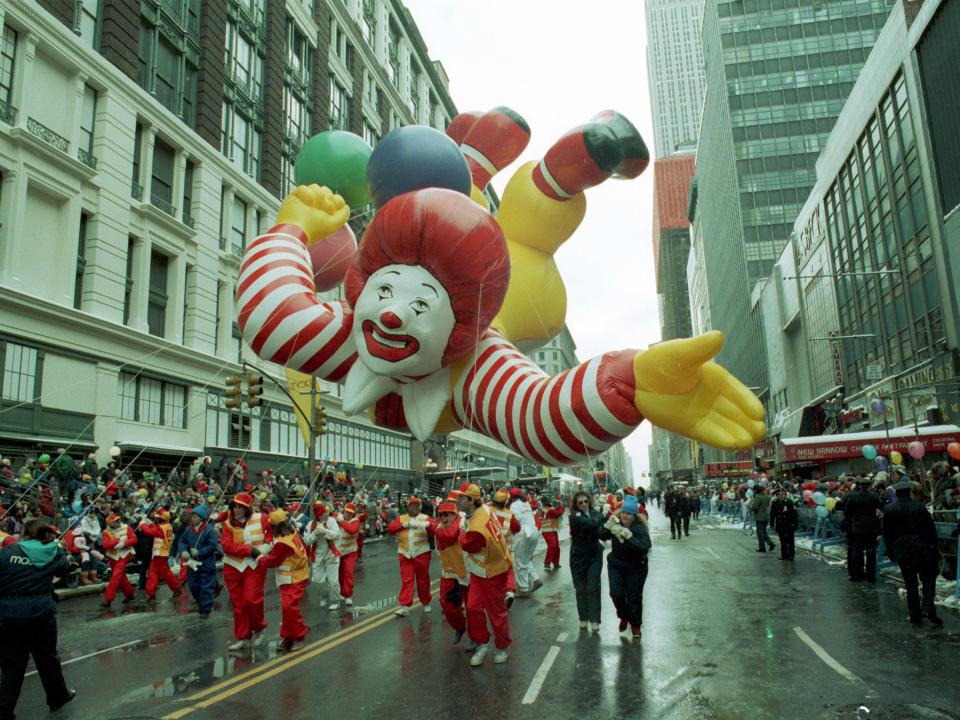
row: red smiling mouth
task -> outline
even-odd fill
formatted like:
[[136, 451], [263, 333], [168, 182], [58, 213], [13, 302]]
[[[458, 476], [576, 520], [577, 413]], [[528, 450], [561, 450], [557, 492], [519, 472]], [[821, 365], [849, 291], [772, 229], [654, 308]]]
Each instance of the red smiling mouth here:
[[389, 362], [398, 362], [412, 356], [418, 352], [420, 348], [419, 341], [413, 336], [387, 333], [371, 320], [366, 320], [361, 324], [367, 350], [374, 357]]

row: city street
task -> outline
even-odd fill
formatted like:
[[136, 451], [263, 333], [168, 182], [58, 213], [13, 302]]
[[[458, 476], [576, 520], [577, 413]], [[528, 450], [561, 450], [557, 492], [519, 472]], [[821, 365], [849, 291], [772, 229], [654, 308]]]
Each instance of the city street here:
[[[450, 644], [451, 634], [434, 599], [432, 615], [416, 608], [408, 619], [393, 616], [398, 574], [393, 542], [370, 543], [358, 568], [357, 607], [338, 615], [306, 602], [305, 615], [312, 629], [307, 643], [290, 656], [274, 656], [280, 608], [270, 575], [267, 607], [270, 641], [257, 650], [255, 660], [226, 653], [232, 619], [224, 592], [210, 620], [199, 620], [186, 594], [174, 602], [163, 589], [156, 612], [139, 602], [121, 612], [103, 614], [95, 596], [60, 603], [60, 644], [68, 684], [80, 693], [58, 718], [241, 718], [255, 720], [285, 717], [394, 718], [402, 711], [430, 719], [480, 714], [484, 717], [683, 718], [955, 718], [960, 694], [950, 672], [960, 643], [960, 624], [954, 611], [944, 610], [945, 628], [913, 630], [906, 621], [906, 606], [895, 585], [848, 584], [845, 572], [801, 550], [794, 565], [780, 561], [778, 553], [756, 554], [754, 540], [709, 518], [693, 524], [691, 537], [673, 541], [661, 511], [651, 507], [653, 547], [646, 590], [642, 642], [618, 634], [604, 576], [604, 615], [599, 638], [579, 629], [564, 545], [562, 570], [543, 574], [544, 587], [529, 599], [517, 599], [510, 616], [514, 645], [507, 664], [469, 668], [469, 655]], [[25, 684], [17, 717], [36, 718], [47, 714], [38, 678], [31, 674]]]

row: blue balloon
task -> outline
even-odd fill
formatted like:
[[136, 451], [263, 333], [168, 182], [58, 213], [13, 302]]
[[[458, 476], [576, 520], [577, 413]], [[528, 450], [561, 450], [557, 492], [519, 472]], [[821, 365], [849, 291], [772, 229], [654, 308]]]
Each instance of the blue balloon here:
[[380, 208], [392, 198], [406, 192], [429, 187], [439, 187], [451, 189], [469, 196], [471, 192], [472, 178], [467, 162], [457, 144], [442, 132], [427, 126], [412, 125], [393, 129], [376, 145], [367, 165], [367, 182], [370, 196], [376, 208]]
[[822, 506], [817, 506], [815, 512], [817, 517], [824, 518], [830, 515], [830, 511], [826, 507], [821, 505]]
[[826, 496], [821, 492], [815, 492], [812, 497], [816, 505], [821, 506], [825, 504]]

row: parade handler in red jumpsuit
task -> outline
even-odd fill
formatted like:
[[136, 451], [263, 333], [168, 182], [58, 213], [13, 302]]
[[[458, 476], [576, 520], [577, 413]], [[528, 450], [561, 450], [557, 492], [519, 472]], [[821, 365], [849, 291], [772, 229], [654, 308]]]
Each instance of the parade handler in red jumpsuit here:
[[466, 570], [463, 552], [459, 545], [460, 527], [457, 505], [450, 500], [440, 503], [438, 510], [439, 523], [435, 530], [436, 545], [442, 566], [439, 593], [441, 609], [447, 622], [454, 630], [453, 645], [458, 643], [468, 627], [464, 609], [469, 587], [469, 576]]
[[173, 540], [173, 531], [170, 522], [170, 513], [165, 509], [158, 509], [152, 517], [160, 522], [152, 522], [146, 521], [140, 524], [140, 528], [144, 535], [153, 538], [152, 554], [146, 586], [146, 591], [148, 602], [155, 602], [157, 589], [160, 580], [164, 580], [173, 593], [173, 597], [178, 597], [181, 593], [180, 585], [170, 568], [169, 557]]
[[429, 540], [435, 533], [435, 525], [430, 517], [420, 512], [421, 502], [417, 496], [411, 496], [407, 501], [407, 512], [388, 525], [387, 532], [398, 536], [398, 552], [402, 585], [398, 598], [400, 605], [395, 614], [399, 616], [408, 616], [413, 599], [414, 583], [415, 579], [419, 599], [424, 608], [424, 613], [430, 613], [432, 596], [430, 589], [429, 565], [432, 556]]
[[542, 517], [541, 532], [547, 546], [544, 562], [544, 569], [549, 570], [551, 565], [554, 570], [560, 569], [560, 548], [558, 536], [560, 524], [564, 511], [563, 505], [557, 501], [554, 507], [546, 508], [551, 501], [547, 497], [542, 501], [545, 507]]
[[276, 568], [276, 582], [279, 589], [281, 601], [281, 625], [279, 633], [281, 640], [277, 647], [277, 653], [289, 652], [293, 649], [294, 643], [302, 641], [310, 629], [305, 625], [300, 608], [300, 601], [306, 589], [309, 579], [309, 560], [307, 547], [288, 519], [287, 513], [280, 508], [270, 513], [269, 518], [275, 541], [268, 555], [261, 555], [258, 559], [258, 564], [264, 568]]
[[137, 541], [136, 535], [132, 528], [122, 522], [120, 516], [112, 514], [106, 518], [107, 528], [102, 532], [101, 543], [110, 564], [111, 570], [110, 580], [104, 593], [103, 607], [109, 607], [114, 599], [118, 590], [122, 591], [125, 603], [129, 602], [134, 599], [134, 590], [126, 575], [126, 567], [130, 559], [134, 554]]
[[266, 514], [252, 512], [253, 498], [249, 493], [241, 492], [234, 497], [229, 506], [229, 515], [222, 527], [220, 542], [224, 552], [223, 578], [228, 590], [234, 617], [234, 630], [235, 642], [229, 646], [229, 650], [241, 650], [248, 641], [255, 646], [263, 644], [262, 631], [267, 625], [264, 619], [264, 587], [266, 568], [256, 562], [259, 556], [268, 552], [273, 539], [272, 529]]
[[464, 553], [465, 565], [470, 574], [470, 589], [467, 599], [467, 621], [469, 636], [478, 646], [470, 661], [471, 666], [476, 667], [482, 664], [489, 651], [490, 633], [487, 626], [488, 618], [493, 629], [496, 651], [494, 658], [495, 663], [507, 662], [511, 642], [508, 610], [504, 601], [508, 572], [512, 565], [512, 558], [504, 540], [501, 524], [483, 503], [481, 491], [476, 485], [471, 484], [461, 491], [457, 504], [464, 517], [461, 521], [462, 529], [459, 542]]

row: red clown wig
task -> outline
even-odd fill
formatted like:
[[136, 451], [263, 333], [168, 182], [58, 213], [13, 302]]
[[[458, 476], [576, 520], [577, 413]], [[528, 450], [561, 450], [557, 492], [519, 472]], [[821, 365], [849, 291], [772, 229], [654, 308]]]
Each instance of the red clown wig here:
[[509, 255], [501, 228], [492, 215], [462, 193], [442, 188], [427, 188], [398, 195], [387, 203], [377, 212], [364, 234], [358, 251], [344, 281], [346, 299], [353, 307], [371, 274], [388, 265], [422, 266], [440, 282], [449, 295], [456, 322], [444, 352], [443, 361], [444, 366], [467, 354], [473, 349], [500, 309], [507, 291], [510, 274]]

